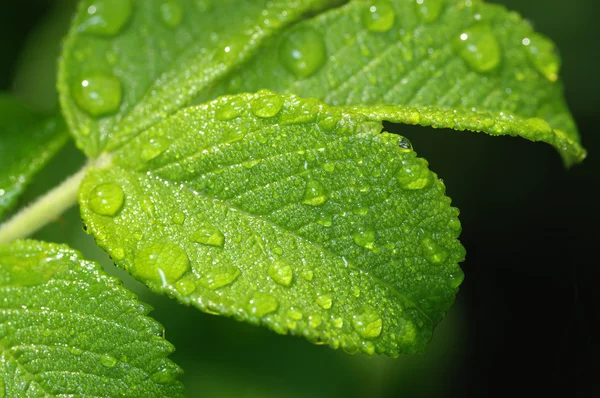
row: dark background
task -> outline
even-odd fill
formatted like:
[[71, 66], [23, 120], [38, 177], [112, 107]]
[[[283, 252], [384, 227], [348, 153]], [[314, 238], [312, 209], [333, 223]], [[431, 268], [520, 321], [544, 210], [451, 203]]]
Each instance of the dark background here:
[[[36, 236], [54, 242], [67, 242], [124, 279], [126, 284], [157, 309], [152, 313], [166, 328], [167, 338], [179, 349], [171, 357], [184, 368], [188, 397], [449, 397], [551, 392], [580, 396], [600, 396], [598, 377], [598, 296], [600, 255], [599, 166], [600, 152], [598, 102], [599, 29], [600, 7], [595, 0], [497, 0], [534, 22], [536, 29], [555, 40], [563, 58], [562, 76], [568, 100], [589, 153], [584, 163], [566, 171], [557, 153], [550, 146], [514, 138], [400, 126], [399, 132], [409, 138], [420, 155], [428, 159], [432, 168], [445, 182], [454, 205], [461, 209], [462, 240], [468, 254], [463, 266], [466, 276], [455, 305], [437, 329], [426, 354], [395, 359], [351, 355], [227, 319], [204, 314], [153, 294], [112, 266], [106, 255], [82, 232], [76, 207]], [[56, 58], [74, 6], [72, 0], [3, 1], [0, 10], [0, 90], [13, 91], [31, 106], [44, 112], [56, 107], [54, 84]], [[27, 202], [78, 168], [85, 158], [70, 144], [35, 182], [22, 202]]]

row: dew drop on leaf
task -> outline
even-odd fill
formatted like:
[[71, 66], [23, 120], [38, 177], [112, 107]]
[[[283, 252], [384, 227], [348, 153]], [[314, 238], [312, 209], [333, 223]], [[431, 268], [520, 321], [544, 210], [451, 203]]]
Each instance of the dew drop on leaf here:
[[479, 23], [462, 32], [454, 41], [454, 46], [457, 52], [472, 69], [478, 72], [487, 72], [493, 70], [500, 64], [502, 56], [500, 46], [496, 38], [489, 25], [483, 23]]
[[316, 328], [321, 325], [322, 321], [322, 319], [320, 315], [315, 315], [317, 314], [309, 316], [308, 321], [309, 319], [309, 326], [313, 328]]
[[445, 0], [416, 0], [415, 5], [416, 3], [418, 14], [422, 19], [426, 23], [431, 23], [437, 20], [441, 13], [443, 6]]
[[434, 265], [438, 265], [446, 261], [449, 255], [446, 249], [437, 244], [432, 238], [428, 237], [422, 240], [421, 245], [423, 255], [427, 261]]
[[257, 292], [251, 298], [248, 303], [247, 308], [251, 315], [262, 317], [277, 310], [279, 306], [279, 304], [275, 297], [269, 294], [265, 293]]
[[300, 320], [304, 317], [303, 316], [302, 312], [297, 310], [293, 308], [291, 308], [286, 312], [287, 316], [296, 321]]
[[559, 55], [552, 41], [538, 33], [534, 33], [521, 41], [524, 46], [525, 46], [528, 58], [535, 68], [550, 81], [554, 82], [558, 80], [558, 76], [561, 64]]
[[412, 150], [413, 148], [411, 143], [406, 137], [400, 136], [399, 135], [398, 142], [398, 147], [404, 150]]
[[143, 161], [147, 162], [157, 157], [165, 151], [171, 144], [171, 140], [165, 137], [156, 137], [150, 139], [146, 141], [142, 147], [141, 153], [140, 155]]
[[171, 221], [176, 224], [178, 225], [182, 225], [184, 222], [186, 217], [185, 213], [179, 210], [175, 211], [171, 214]]
[[251, 101], [251, 109], [254, 115], [261, 118], [268, 118], [276, 116], [280, 111], [282, 107], [285, 99], [281, 96], [275, 95], [269, 96], [259, 96]]
[[137, 255], [134, 263], [130, 270], [131, 274], [142, 280], [147, 280], [163, 285], [171, 284], [180, 279], [182, 275], [190, 269], [189, 259], [185, 251], [178, 245], [174, 243], [166, 242], [168, 243], [158, 243], [152, 244], [142, 249]]
[[220, 247], [222, 248], [224, 246], [225, 238], [223, 233], [216, 227], [209, 224], [205, 223], [200, 225], [194, 233], [190, 237], [192, 241], [209, 246]]
[[299, 78], [306, 78], [312, 76], [325, 62], [327, 53], [325, 43], [321, 34], [312, 28], [306, 27], [301, 27], [291, 31], [281, 40], [279, 47], [279, 59], [283, 66], [290, 72]]
[[449, 275], [449, 286], [454, 289], [458, 288], [463, 281], [464, 279], [464, 273], [459, 268], [458, 270]]
[[123, 247], [116, 247], [115, 249], [110, 252], [112, 257], [116, 260], [122, 260], [125, 256], [125, 252]]
[[276, 260], [269, 266], [268, 271], [268, 275], [277, 283], [283, 286], [287, 287], [291, 286], [293, 279], [293, 271], [290, 265], [280, 260]]
[[96, 0], [89, 3], [83, 22], [79, 25], [78, 29], [83, 32], [105, 36], [112, 36], [120, 32], [130, 18], [132, 11], [132, 0]]
[[363, 247], [369, 249], [373, 249], [374, 247], [375, 235], [375, 231], [370, 228], [362, 228], [351, 235], [354, 241], [358, 246]]
[[304, 270], [301, 275], [302, 275], [303, 278], [308, 281], [312, 281], [314, 276], [314, 274], [312, 270]]
[[402, 160], [402, 165], [396, 173], [396, 177], [402, 189], [413, 190], [423, 189], [432, 185], [433, 181], [433, 177], [431, 171], [429, 170], [427, 161], [421, 158], [409, 157]]
[[230, 265], [226, 265], [209, 269], [203, 276], [201, 280], [202, 284], [209, 289], [214, 290], [228, 285], [232, 283], [241, 275], [241, 271], [236, 266]]
[[330, 309], [332, 305], [333, 301], [331, 295], [327, 294], [320, 294], [322, 295], [318, 295], [316, 299], [316, 303], [320, 306], [325, 309]]
[[112, 113], [118, 109], [120, 105], [122, 97], [121, 81], [116, 77], [111, 75], [92, 75], [84, 78], [74, 87], [73, 94], [75, 101], [80, 108], [92, 116], [101, 116]]
[[314, 206], [320, 206], [328, 200], [328, 193], [321, 183], [315, 180], [311, 180], [307, 182], [302, 200], [302, 203], [307, 205]]
[[188, 279], [180, 279], [175, 285], [176, 290], [183, 296], [188, 296], [193, 293], [196, 289], [196, 284], [192, 281]]
[[235, 118], [240, 115], [242, 108], [243, 110], [244, 103], [238, 99], [228, 99], [228, 101], [220, 106], [215, 112], [215, 119], [222, 121], [227, 121]]
[[552, 128], [546, 120], [539, 118], [530, 118], [526, 120], [528, 126], [535, 131], [542, 134], [548, 134], [552, 133]]
[[172, 28], [176, 27], [181, 23], [183, 16], [183, 10], [179, 0], [163, 0], [160, 5], [160, 15], [163, 22], [168, 26]]
[[327, 212], [323, 212], [318, 216], [317, 223], [325, 227], [329, 227], [332, 225], [333, 219], [333, 215]]
[[342, 318], [335, 318], [334, 317], [333, 322], [334, 327], [338, 328], [342, 328], [344, 324], [344, 322]]
[[389, 1], [385, 0], [379, 0], [371, 3], [371, 5], [364, 10], [362, 20], [364, 27], [371, 32], [387, 32], [392, 28], [395, 22], [395, 12], [393, 7]]
[[108, 354], [103, 354], [100, 358], [100, 362], [103, 366], [111, 368], [115, 366], [117, 362], [117, 361], [115, 358]]
[[363, 312], [357, 315], [353, 316], [352, 323], [353, 328], [360, 334], [363, 338], [370, 339], [378, 337], [381, 333], [383, 324], [381, 317], [378, 312], [373, 309], [365, 309]]
[[157, 383], [161, 384], [165, 384], [171, 382], [175, 378], [177, 374], [174, 370], [167, 367], [163, 367], [154, 373], [150, 376], [151, 380]]
[[95, 214], [106, 216], [114, 216], [122, 207], [124, 199], [124, 194], [122, 188], [115, 184], [108, 183], [95, 186], [90, 192], [88, 198], [89, 207]]
[[150, 196], [146, 195], [142, 195], [144, 196], [141, 196], [139, 202], [140, 202], [140, 206], [143, 212], [147, 214], [148, 216], [153, 217], [154, 217], [155, 209], [153, 202]]

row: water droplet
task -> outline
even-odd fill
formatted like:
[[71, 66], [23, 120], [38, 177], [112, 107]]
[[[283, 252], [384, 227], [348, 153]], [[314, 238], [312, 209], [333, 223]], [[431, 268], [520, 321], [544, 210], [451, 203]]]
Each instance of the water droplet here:
[[358, 206], [354, 206], [352, 210], [353, 214], [360, 215], [366, 215], [368, 212], [368, 207]]
[[352, 292], [355, 297], [359, 297], [361, 292], [359, 287], [358, 286], [354, 286]]
[[335, 318], [334, 317], [333, 322], [334, 327], [338, 328], [342, 328], [344, 324], [344, 322], [342, 318]]
[[325, 62], [326, 58], [326, 47], [322, 34], [311, 28], [305, 27], [301, 27], [290, 31], [284, 37], [280, 43], [279, 48], [279, 57], [280, 61], [287, 70], [299, 78], [306, 78], [311, 76], [317, 72]]
[[123, 247], [118, 247], [116, 248], [110, 252], [111, 256], [116, 260], [122, 260], [125, 256], [125, 252]]
[[405, 150], [413, 150], [413, 147], [411, 143], [406, 137], [400, 136], [398, 138], [398, 147]]
[[259, 164], [263, 160], [259, 159], [255, 159], [257, 160], [251, 160], [242, 162], [242, 166], [247, 169], [251, 169], [255, 166]]
[[310, 281], [312, 281], [314, 276], [314, 274], [312, 270], [305, 270], [303, 271], [302, 272], [302, 276], [305, 280]]
[[311, 180], [307, 182], [304, 194], [302, 199], [302, 203], [307, 205], [314, 206], [320, 206], [328, 200], [328, 194], [326, 190], [321, 183], [315, 180]]
[[317, 328], [322, 322], [322, 319], [320, 315], [312, 315], [308, 317], [309, 322], [309, 326], [313, 328]]
[[277, 310], [279, 306], [278, 301], [271, 295], [266, 293], [256, 292], [249, 301], [247, 308], [250, 314], [258, 317], [262, 317]]
[[441, 13], [444, 4], [444, 0], [416, 0], [417, 11], [419, 15], [425, 23], [431, 23], [438, 19]]
[[225, 238], [223, 233], [219, 229], [214, 226], [205, 223], [199, 226], [197, 230], [191, 236], [192, 241], [206, 245], [218, 247], [224, 247]]
[[393, 7], [389, 1], [385, 0], [378, 0], [380, 1], [375, 1], [367, 8], [365, 10], [363, 14], [362, 21], [366, 29], [372, 32], [386, 32], [391, 29], [395, 22], [395, 12]]
[[427, 261], [434, 265], [438, 265], [446, 261], [449, 255], [447, 251], [442, 247], [435, 242], [430, 237], [426, 237], [421, 243], [421, 247], [423, 252], [423, 255]]
[[214, 290], [228, 285], [232, 283], [241, 275], [241, 271], [236, 266], [230, 265], [213, 268], [206, 272], [206, 273], [201, 280], [203, 285], [209, 289]]
[[130, 271], [135, 276], [143, 281], [149, 281], [163, 285], [171, 284], [180, 279], [183, 274], [189, 270], [190, 266], [189, 259], [185, 251], [178, 245], [174, 243], [155, 243], [144, 248], [138, 253]]
[[381, 317], [378, 312], [372, 309], [365, 309], [361, 314], [353, 316], [352, 323], [354, 328], [362, 337], [366, 339], [370, 339], [378, 337], [381, 333], [383, 324]]
[[172, 382], [178, 375], [178, 371], [173, 366], [169, 367], [165, 366], [154, 373], [150, 376], [151, 380], [157, 383], [162, 384], [166, 384]]
[[433, 181], [433, 176], [431, 172], [428, 168], [428, 162], [422, 158], [408, 157], [402, 160], [402, 165], [396, 173], [396, 177], [402, 189], [413, 190], [423, 189], [432, 185]]
[[496, 38], [489, 25], [480, 23], [461, 33], [459, 37], [454, 41], [454, 45], [459, 54], [468, 65], [474, 70], [478, 72], [485, 72], [493, 70], [500, 64], [501, 58], [501, 51], [500, 46]]
[[552, 133], [553, 129], [552, 128], [547, 121], [541, 118], [540, 118], [534, 117], [536, 118], [531, 118], [527, 119], [527, 125], [533, 130], [537, 133], [544, 134], [548, 134]]
[[83, 350], [77, 347], [69, 347], [68, 349], [71, 354], [79, 356], [80, 355], [83, 353]]
[[191, 294], [196, 290], [196, 286], [194, 282], [188, 279], [180, 279], [175, 285], [176, 290], [183, 296], [187, 296]]
[[333, 172], [335, 169], [335, 163], [331, 162], [327, 162], [322, 165], [323, 170], [324, 170], [328, 172]]
[[560, 69], [561, 61], [553, 42], [539, 33], [534, 33], [530, 36], [522, 40], [523, 45], [525, 46], [528, 58], [537, 70], [549, 80], [553, 82], [558, 80], [558, 76]]
[[222, 121], [227, 121], [235, 118], [240, 115], [241, 112], [244, 108], [245, 102], [239, 99], [227, 97], [224, 100], [228, 102], [223, 103], [219, 108], [215, 110], [215, 119]]
[[91, 210], [98, 215], [109, 216], [114, 216], [122, 207], [124, 199], [124, 194], [122, 188], [116, 184], [108, 183], [106, 184], [101, 184], [94, 187], [91, 191], [88, 197], [88, 203]]
[[462, 227], [459, 219], [457, 218], [451, 218], [448, 222], [448, 226], [455, 231], [459, 232], [459, 234], [462, 230]]
[[152, 138], [145, 142], [142, 148], [141, 153], [141, 157], [144, 162], [147, 162], [157, 157], [165, 151], [171, 144], [171, 140], [165, 137], [159, 137], [161, 136]]
[[93, 75], [86, 77], [78, 84], [74, 87], [73, 94], [75, 101], [80, 108], [92, 116], [101, 116], [112, 113], [117, 110], [121, 103], [122, 97], [121, 81], [116, 77], [111, 75]]
[[316, 299], [316, 303], [320, 306], [325, 309], [330, 309], [332, 305], [333, 301], [331, 295], [327, 294], [320, 294], [322, 295], [318, 295]]
[[453, 289], [454, 289], [458, 288], [463, 281], [464, 279], [464, 273], [459, 268], [457, 271], [449, 275], [449, 286]]
[[117, 359], [108, 354], [104, 354], [100, 357], [100, 361], [103, 366], [111, 368], [115, 366], [117, 362]]
[[268, 95], [266, 96], [259, 96], [252, 100], [251, 105], [251, 109], [254, 115], [258, 117], [264, 118], [268, 118], [276, 116], [280, 111], [282, 107], [284, 102], [284, 97], [277, 95]]
[[184, 222], [186, 217], [185, 213], [179, 210], [176, 211], [171, 214], [171, 218], [172, 222], [178, 225], [182, 225]]
[[151, 197], [147, 195], [144, 195], [140, 197], [140, 206], [143, 212], [150, 216], [150, 217], [154, 217], [155, 209], [153, 202]]
[[181, 23], [183, 16], [183, 10], [181, 5], [178, 0], [163, 0], [160, 6], [160, 11], [161, 17], [164, 23], [168, 26], [172, 28], [176, 27]]
[[104, 36], [112, 36], [118, 33], [125, 25], [131, 16], [132, 10], [132, 0], [96, 0], [89, 3], [86, 10], [86, 14], [83, 21], [78, 27], [79, 31]]
[[357, 245], [369, 249], [373, 249], [374, 247], [375, 235], [375, 231], [370, 228], [361, 228], [356, 232], [352, 234], [352, 238]]
[[287, 312], [288, 317], [289, 317], [297, 321], [302, 319], [303, 317], [303, 316], [302, 312], [299, 311], [292, 308], [290, 308]]
[[317, 218], [317, 223], [325, 227], [330, 227], [332, 224], [333, 218], [332, 214], [324, 212], [320, 214], [318, 220]]
[[293, 278], [293, 271], [291, 267], [286, 263], [277, 259], [276, 261], [272, 263], [268, 269], [268, 273], [271, 278], [277, 283], [283, 286], [288, 287], [292, 284]]

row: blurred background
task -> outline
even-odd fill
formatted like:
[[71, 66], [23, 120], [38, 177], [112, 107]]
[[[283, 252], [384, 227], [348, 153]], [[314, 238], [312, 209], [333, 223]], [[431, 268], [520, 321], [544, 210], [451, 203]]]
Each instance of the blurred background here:
[[[600, 88], [597, 71], [600, 60], [600, 4], [595, 0], [497, 0], [532, 21], [536, 29], [555, 40], [563, 58], [562, 77], [570, 105], [589, 153], [584, 163], [565, 171], [558, 154], [550, 146], [518, 139], [402, 126], [398, 131], [409, 138], [417, 150], [445, 182], [454, 205], [461, 209], [462, 241], [468, 252], [463, 267], [466, 276], [455, 304], [437, 329], [425, 354], [394, 359], [351, 355], [220, 317], [204, 314], [153, 294], [112, 265], [107, 255], [95, 246], [92, 239], [82, 232], [77, 207], [35, 236], [40, 239], [68, 243], [124, 280], [142, 299], [156, 307], [152, 315], [166, 327], [166, 337], [179, 349], [170, 357], [186, 370], [183, 379], [189, 397], [444, 397], [553, 392], [581, 396], [600, 396], [597, 359], [598, 355], [600, 236], [600, 163], [598, 95]], [[73, 0], [4, 1], [0, 9], [0, 90], [13, 92], [34, 108], [47, 113], [57, 109], [55, 86], [56, 60], [75, 5]], [[27, 203], [79, 168], [85, 158], [70, 144], [35, 181], [21, 202]]]

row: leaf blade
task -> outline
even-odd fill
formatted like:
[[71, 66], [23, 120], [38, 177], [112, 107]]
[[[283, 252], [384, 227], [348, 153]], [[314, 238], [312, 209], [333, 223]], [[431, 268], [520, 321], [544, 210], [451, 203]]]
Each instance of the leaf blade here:
[[[108, 251], [119, 264], [156, 291], [166, 293], [204, 310], [267, 326], [277, 332], [297, 334], [353, 352], [382, 353], [421, 352], [442, 315], [451, 304], [463, 274], [457, 264], [465, 253], [457, 238], [460, 226], [442, 184], [412, 150], [398, 147], [399, 137], [380, 132], [382, 126], [361, 116], [325, 106], [316, 101], [264, 93], [226, 97], [199, 107], [186, 109], [137, 137], [115, 154], [110, 167], [89, 171], [79, 193], [83, 219], [101, 247]], [[117, 187], [122, 191], [118, 212], [106, 216], [94, 203], [98, 188]]]
[[174, 350], [166, 340], [158, 337], [162, 330], [161, 325], [145, 315], [149, 312], [148, 306], [137, 301], [134, 295], [122, 287], [120, 281], [106, 276], [99, 265], [83, 260], [80, 254], [63, 245], [29, 241], [18, 241], [10, 245], [0, 247], [0, 314], [2, 326], [2, 365], [0, 379], [4, 381], [4, 392], [9, 396], [61, 396], [68, 394], [95, 396], [182, 396], [182, 386], [174, 379], [181, 370], [165, 357]]

